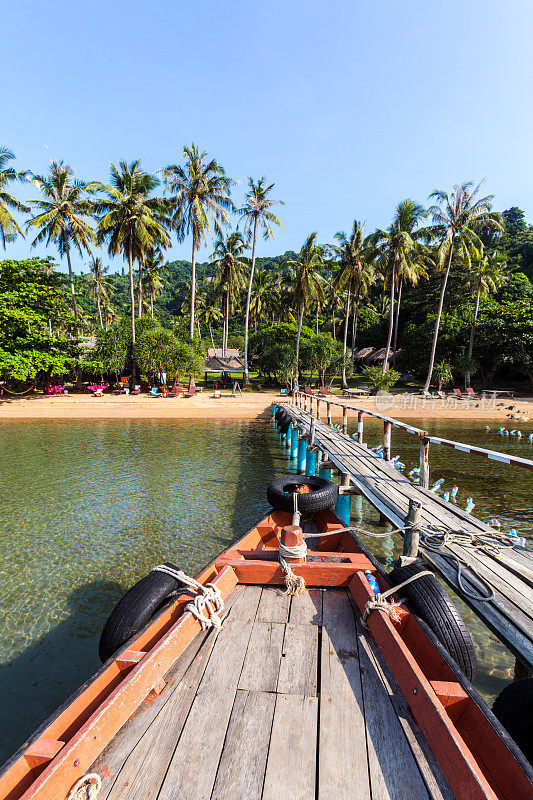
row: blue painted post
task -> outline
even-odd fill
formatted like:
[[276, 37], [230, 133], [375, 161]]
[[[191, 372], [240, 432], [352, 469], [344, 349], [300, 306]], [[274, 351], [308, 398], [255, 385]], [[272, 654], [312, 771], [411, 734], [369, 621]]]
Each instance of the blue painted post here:
[[332, 480], [332, 467], [323, 466], [321, 465], [329, 462], [327, 462], [321, 461], [319, 467], [319, 476], [327, 480]]
[[272, 407], [272, 417], [274, 418], [277, 411], [277, 408], [275, 404], [273, 402]]
[[305, 475], [316, 475], [317, 449], [308, 449], [307, 452], [305, 471]]
[[291, 432], [291, 449], [290, 454], [291, 458], [296, 458], [298, 450], [298, 444], [299, 434], [298, 430], [295, 426]]
[[289, 425], [287, 431], [285, 435], [285, 446], [286, 448], [290, 448], [291, 444], [292, 428], [292, 423], [289, 423]]
[[[346, 527], [350, 525], [351, 511], [351, 494], [342, 494], [339, 492], [335, 506], [335, 511]], [[341, 488], [349, 489], [350, 484], [350, 480], [348, 472], [342, 474]]]
[[300, 438], [298, 445], [297, 460], [297, 473], [302, 475], [305, 471], [307, 454], [307, 440], [304, 438]]

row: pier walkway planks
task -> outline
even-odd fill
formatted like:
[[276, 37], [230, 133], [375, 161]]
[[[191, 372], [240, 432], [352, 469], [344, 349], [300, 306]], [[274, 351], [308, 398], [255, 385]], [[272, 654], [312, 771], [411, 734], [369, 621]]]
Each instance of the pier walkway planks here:
[[[309, 432], [311, 419], [315, 419], [315, 443], [341, 471], [349, 474], [351, 481], [374, 507], [396, 527], [402, 527], [407, 512], [410, 498], [422, 503], [422, 524], [475, 533], [490, 533], [490, 527], [452, 503], [447, 502], [436, 494], [413, 483], [393, 466], [353, 439], [294, 405], [284, 403], [277, 405], [284, 408], [296, 422]], [[533, 552], [525, 549], [504, 550], [493, 554], [452, 544], [444, 550], [459, 557], [474, 567], [479, 574], [494, 590], [494, 598], [488, 602], [473, 599], [463, 592], [457, 581], [457, 570], [443, 555], [420, 548], [424, 556], [509, 649], [531, 670], [533, 670]], [[469, 591], [484, 593], [484, 588], [468, 570], [463, 576], [463, 581]]]
[[366, 800], [454, 800], [452, 794], [426, 742], [406, 707], [398, 707], [399, 693], [381, 657], [362, 634], [359, 615], [345, 591], [313, 590], [291, 599], [279, 588], [239, 587], [222, 630], [198, 636], [167, 677], [170, 688], [124, 725], [93, 766], [104, 776], [99, 800], [280, 800], [351, 800], [355, 797]]

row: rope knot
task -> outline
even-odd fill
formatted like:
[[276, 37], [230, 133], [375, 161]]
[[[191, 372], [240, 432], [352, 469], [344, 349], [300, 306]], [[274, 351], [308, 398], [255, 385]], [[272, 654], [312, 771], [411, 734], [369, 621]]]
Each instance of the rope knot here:
[[169, 575], [179, 582], [190, 588], [197, 595], [185, 607], [185, 611], [189, 611], [200, 623], [202, 630], [212, 627], [220, 629], [223, 625], [220, 614], [224, 607], [222, 596], [219, 588], [212, 583], [202, 584], [179, 569], [166, 564], [153, 567], [152, 571], [158, 571]]

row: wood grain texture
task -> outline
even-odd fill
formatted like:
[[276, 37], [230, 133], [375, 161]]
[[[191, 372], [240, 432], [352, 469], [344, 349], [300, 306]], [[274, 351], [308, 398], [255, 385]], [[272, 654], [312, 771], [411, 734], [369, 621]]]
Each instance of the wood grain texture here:
[[242, 667], [261, 593], [260, 587], [247, 587], [234, 604], [215, 645], [170, 764], [157, 800], [209, 800], [213, 786]]
[[278, 694], [277, 698], [263, 791], [262, 800], [315, 800], [316, 769], [316, 754], [318, 698], [295, 695]]
[[354, 615], [346, 593], [326, 591], [323, 598], [323, 620], [321, 658], [321, 677], [318, 788], [318, 800], [351, 800], [355, 797], [359, 800], [370, 800], [370, 792], [364, 710]]
[[262, 622], [256, 621], [253, 626], [248, 647], [239, 682], [238, 688], [242, 690], [248, 690], [268, 692], [275, 692], [277, 688], [285, 629], [285, 625], [280, 623]]
[[262, 789], [269, 746], [276, 697], [273, 693], [246, 691], [238, 690], [236, 696], [212, 795], [212, 800], [261, 800]]
[[290, 597], [283, 588], [272, 587], [265, 587], [262, 592], [256, 617], [256, 621], [265, 622], [287, 623], [290, 604]]
[[287, 624], [286, 628], [278, 682], [278, 693], [316, 696], [317, 690], [318, 630], [316, 626], [308, 625], [295, 625]]
[[293, 596], [290, 610], [289, 621], [291, 624], [322, 625], [322, 590], [312, 589], [305, 590], [298, 595]]

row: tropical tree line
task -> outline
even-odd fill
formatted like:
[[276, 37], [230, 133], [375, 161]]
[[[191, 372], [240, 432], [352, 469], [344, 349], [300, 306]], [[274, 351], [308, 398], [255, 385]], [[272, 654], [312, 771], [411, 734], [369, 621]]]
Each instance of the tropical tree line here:
[[[167, 166], [157, 175], [146, 173], [140, 161], [112, 163], [108, 182], [78, 180], [69, 164], [52, 163], [46, 175], [15, 171], [11, 151], [0, 149], [0, 228], [4, 248], [18, 236], [29, 235], [32, 246], [53, 244], [67, 263], [75, 335], [91, 326], [83, 312], [83, 292], [95, 306], [95, 323], [102, 331], [117, 323], [125, 312], [113, 300], [118, 281], [91, 248], [104, 244], [111, 257], [120, 256], [127, 265], [132, 379], [137, 371], [136, 328], [144, 315], [153, 319], [170, 279], [171, 266], [163, 256], [174, 236], [178, 241], [191, 240], [191, 259], [186, 291], [174, 320], [188, 319], [188, 343], [202, 339], [225, 350], [239, 332], [242, 337], [246, 384], [249, 379], [250, 333], [275, 323], [292, 322], [297, 326], [290, 374], [300, 374], [301, 333], [305, 323], [314, 327], [316, 337], [327, 334], [342, 346], [341, 375], [345, 386], [350, 352], [353, 357], [374, 320], [375, 345], [384, 344], [381, 372], [384, 377], [399, 348], [403, 348], [406, 367], [413, 368], [400, 338], [411, 335], [404, 307], [426, 326], [431, 319], [432, 333], [425, 355], [425, 390], [429, 387], [436, 369], [436, 379], [451, 366], [442, 358], [438, 361], [440, 329], [458, 290], [472, 307], [468, 335], [458, 359], [467, 383], [478, 367], [475, 357], [476, 332], [486, 305], [523, 266], [522, 255], [527, 252], [527, 227], [519, 208], [501, 214], [493, 210], [493, 198], [469, 182], [454, 187], [450, 193], [436, 189], [427, 208], [409, 198], [398, 204], [389, 227], [370, 232], [356, 219], [348, 232], [338, 231], [332, 243], [319, 243], [317, 232], [309, 235], [299, 251], [277, 260], [276, 269], [257, 268], [256, 250], [258, 235], [269, 240], [282, 222], [272, 209], [283, 202], [273, 199], [274, 184], [249, 178], [244, 203], [238, 208], [230, 196], [235, 180], [227, 176], [219, 162], [193, 145], [184, 148], [181, 162]], [[30, 181], [40, 195], [24, 204], [8, 190], [15, 181]], [[71, 250], [89, 258], [83, 281], [72, 273]], [[202, 266], [198, 284], [196, 252], [212, 242], [211, 262]], [[16, 219], [20, 213], [28, 215], [24, 224]]]

